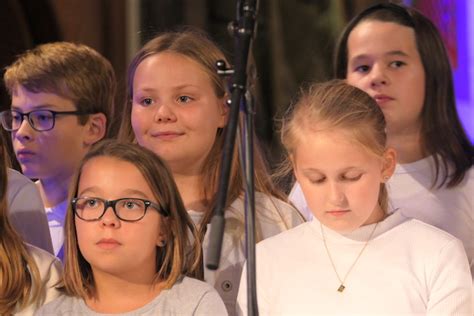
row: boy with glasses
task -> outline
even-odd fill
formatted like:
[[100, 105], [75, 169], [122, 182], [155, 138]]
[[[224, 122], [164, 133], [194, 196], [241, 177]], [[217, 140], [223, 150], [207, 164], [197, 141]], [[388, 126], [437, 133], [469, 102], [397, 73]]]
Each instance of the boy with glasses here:
[[47, 214], [55, 255], [62, 259], [62, 249], [64, 238], [63, 230], [65, 214], [69, 203], [67, 199], [69, 183], [78, 164], [93, 144], [105, 137], [108, 125], [113, 109], [116, 86], [114, 71], [110, 63], [96, 51], [84, 45], [62, 42], [41, 45], [23, 54], [11, 65], [6, 70], [4, 77], [5, 85], [11, 96], [11, 109], [0, 113], [0, 121], [4, 129], [10, 132], [16, 157], [25, 175], [36, 180]]

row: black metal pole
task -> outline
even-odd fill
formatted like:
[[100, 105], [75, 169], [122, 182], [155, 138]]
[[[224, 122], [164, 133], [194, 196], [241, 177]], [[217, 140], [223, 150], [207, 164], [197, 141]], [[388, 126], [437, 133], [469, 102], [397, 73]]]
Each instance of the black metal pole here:
[[256, 289], [256, 258], [255, 245], [256, 241], [255, 236], [255, 199], [254, 176], [254, 153], [253, 149], [254, 119], [254, 110], [252, 97], [247, 92], [246, 104], [245, 108], [246, 110], [244, 122], [242, 130], [242, 144], [244, 160], [242, 164], [244, 167], [246, 185], [245, 208], [246, 238], [247, 262], [246, 260], [247, 276], [247, 307], [248, 315], [258, 315], [258, 305]]
[[247, 84], [247, 65], [251, 42], [254, 30], [256, 15], [256, 0], [248, 0], [238, 3], [237, 14], [238, 20], [233, 30], [236, 38], [235, 60], [232, 81], [232, 96], [229, 102], [230, 107], [229, 120], [226, 128], [219, 184], [219, 190], [217, 194], [216, 205], [211, 223], [210, 238], [207, 255], [206, 266], [210, 269], [216, 270], [219, 266], [225, 222], [224, 215], [228, 189], [230, 172], [235, 144], [235, 138], [239, 120], [239, 110], [242, 101], [244, 105], [244, 118], [242, 143], [246, 144], [242, 148], [244, 155], [243, 171], [245, 175], [245, 194], [247, 261], [248, 315], [258, 315], [258, 309], [256, 296], [255, 271], [255, 240], [254, 217], [255, 207], [254, 202], [253, 134], [253, 109], [248, 109], [244, 98]]
[[224, 216], [228, 185], [233, 153], [235, 144], [235, 137], [238, 123], [240, 102], [245, 92], [247, 81], [246, 69], [247, 65], [250, 42], [252, 37], [255, 17], [255, 6], [252, 7], [248, 2], [255, 4], [255, 1], [247, 1], [243, 6], [243, 14], [239, 21], [239, 26], [235, 31], [237, 39], [237, 45], [235, 55], [235, 66], [232, 81], [232, 97], [230, 101], [230, 107], [229, 120], [226, 129], [225, 142], [223, 150], [220, 176], [219, 181], [219, 190], [217, 195], [216, 204], [213, 217], [211, 221], [210, 242], [208, 251], [206, 264], [209, 269], [217, 269], [219, 264], [222, 241], [222, 237], [225, 223]]

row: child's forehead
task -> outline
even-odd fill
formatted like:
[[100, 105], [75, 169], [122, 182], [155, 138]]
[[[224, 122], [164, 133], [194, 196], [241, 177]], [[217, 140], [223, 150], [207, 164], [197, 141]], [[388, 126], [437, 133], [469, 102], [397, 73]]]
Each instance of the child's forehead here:
[[37, 90], [31, 90], [24, 86], [18, 85], [12, 92], [12, 107], [23, 107], [48, 108], [62, 108], [75, 109], [76, 105], [74, 101], [60, 92], [46, 90], [35, 89]]
[[[87, 182], [96, 185], [99, 183], [99, 179], [104, 180], [102, 183], [104, 186], [125, 187], [129, 186], [132, 183], [139, 183], [148, 188], [148, 183], [140, 170], [135, 163], [109, 155], [101, 155], [89, 159], [85, 162], [81, 169], [80, 183]], [[121, 181], [127, 179], [129, 181]]]
[[35, 95], [44, 96], [52, 95], [73, 101], [72, 93], [68, 87], [63, 83], [60, 82], [56, 83], [51, 82], [47, 83], [33, 81], [33, 82], [27, 81], [29, 82], [19, 83], [12, 87], [12, 96], [15, 96], [23, 94], [27, 94], [33, 96]]
[[418, 51], [415, 31], [413, 28], [399, 24], [395, 22], [390, 22], [375, 20], [364, 20], [355, 26], [350, 33], [347, 40], [347, 45], [348, 55], [357, 56], [367, 51], [371, 52], [374, 51], [381, 52], [402, 51], [410, 55], [412, 55]]
[[74, 99], [70, 90], [63, 84], [58, 83], [58, 85], [53, 87], [52, 84], [46, 84], [26, 82], [25, 84], [17, 84], [13, 87], [11, 92], [12, 98], [17, 97], [26, 96], [32, 99], [57, 98], [69, 101], [74, 103]]
[[329, 126], [320, 125], [312, 126], [306, 125], [306, 127], [302, 127], [298, 133], [299, 144], [303, 147], [312, 145], [317, 144], [323, 144], [330, 147], [341, 144], [347, 145], [352, 144], [356, 141], [355, 135], [349, 129], [345, 128]]
[[377, 148], [370, 148], [375, 146], [373, 138], [367, 128], [354, 126], [351, 128], [347, 127], [333, 126], [329, 124], [318, 124], [312, 125], [304, 124], [297, 133], [296, 137], [297, 139], [295, 151], [304, 152], [316, 148], [330, 152], [336, 150], [340, 151], [344, 150], [348, 152], [356, 152], [373, 155], [377, 150]]

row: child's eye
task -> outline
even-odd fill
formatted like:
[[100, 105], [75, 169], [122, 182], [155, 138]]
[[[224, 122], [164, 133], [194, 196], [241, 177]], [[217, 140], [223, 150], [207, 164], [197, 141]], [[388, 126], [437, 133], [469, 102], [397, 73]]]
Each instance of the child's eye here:
[[355, 68], [355, 72], [364, 73], [368, 72], [370, 68], [368, 65], [360, 65]]
[[141, 99], [139, 103], [142, 105], [147, 107], [148, 106], [152, 105], [154, 103], [152, 98], [144, 98], [142, 99]]
[[187, 103], [191, 101], [192, 99], [191, 97], [183, 95], [184, 96], [179, 96], [177, 100], [180, 103]]
[[23, 116], [19, 113], [13, 111], [11, 112], [12, 114], [11, 113], [12, 120], [13, 122], [18, 123], [22, 122]]
[[324, 182], [326, 178], [324, 177], [320, 177], [322, 178], [317, 178], [311, 179], [311, 178], [309, 179], [310, 183], [315, 184], [320, 184]]
[[86, 208], [96, 208], [98, 207], [100, 203], [98, 199], [96, 198], [84, 198], [84, 203]]
[[126, 200], [128, 201], [123, 201], [123, 203], [122, 207], [128, 209], [133, 209], [139, 207], [138, 203], [134, 201], [130, 200]]
[[406, 63], [401, 61], [394, 61], [390, 63], [390, 67], [395, 68], [399, 68], [405, 65], [406, 65]]
[[344, 175], [342, 176], [343, 180], [350, 181], [355, 181], [359, 180], [362, 176], [362, 174], [357, 174], [359, 175]]
[[52, 115], [49, 113], [35, 113], [35, 114], [34, 118], [39, 122], [50, 122], [48, 121], [52, 120]]

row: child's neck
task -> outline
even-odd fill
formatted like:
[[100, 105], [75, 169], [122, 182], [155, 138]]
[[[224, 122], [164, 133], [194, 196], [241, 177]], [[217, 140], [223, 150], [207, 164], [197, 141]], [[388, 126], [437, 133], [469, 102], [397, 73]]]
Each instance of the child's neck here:
[[189, 174], [173, 173], [173, 176], [178, 188], [180, 194], [183, 200], [186, 209], [201, 212], [207, 211], [207, 204], [205, 199], [203, 199], [202, 192], [202, 184], [201, 180], [202, 178], [200, 174]]
[[[100, 273], [94, 273], [94, 278], [97, 296], [93, 298], [87, 298], [85, 301], [88, 306], [95, 311], [101, 313], [123, 313], [136, 310], [144, 306], [154, 300], [164, 288], [164, 282], [153, 283], [153, 275], [146, 278], [142, 276], [134, 280], [128, 276], [125, 278], [118, 277], [110, 274]], [[149, 280], [144, 281], [145, 278]]]
[[40, 179], [37, 184], [43, 203], [45, 207], [53, 207], [59, 204], [67, 199], [68, 194], [68, 190], [72, 176], [73, 175], [69, 175], [62, 177], [56, 177], [48, 179]]
[[387, 145], [395, 149], [397, 153], [397, 162], [401, 164], [411, 163], [419, 160], [425, 158], [425, 155], [422, 148], [422, 142], [421, 131], [418, 127], [417, 129], [407, 129], [401, 132], [393, 133], [395, 132], [387, 132]]

